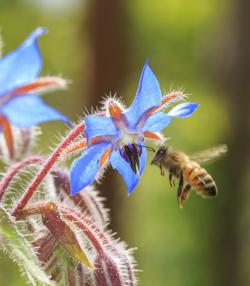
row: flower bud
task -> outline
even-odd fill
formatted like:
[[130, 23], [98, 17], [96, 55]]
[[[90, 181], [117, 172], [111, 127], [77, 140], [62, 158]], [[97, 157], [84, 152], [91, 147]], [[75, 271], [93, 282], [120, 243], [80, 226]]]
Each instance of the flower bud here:
[[30, 151], [35, 144], [36, 144], [37, 138], [41, 133], [41, 131], [39, 127], [26, 128], [17, 128], [11, 125], [11, 129], [13, 138], [14, 147], [13, 145], [13, 152], [12, 157], [10, 157], [10, 153], [4, 137], [3, 133], [0, 134], [0, 156], [5, 163], [9, 163], [12, 161], [19, 161], [29, 154]]
[[105, 227], [108, 223], [109, 219], [108, 218], [108, 210], [104, 206], [103, 201], [104, 199], [100, 197], [98, 192], [94, 188], [93, 186], [89, 186], [85, 188], [82, 192], [77, 194], [74, 196], [70, 196], [70, 188], [69, 177], [68, 173], [59, 169], [57, 169], [52, 172], [54, 181], [56, 196], [62, 199], [62, 201], [68, 201], [76, 207], [83, 213], [93, 218], [96, 224], [100, 227]]
[[93, 268], [93, 266], [85, 254], [77, 238], [75, 233], [63, 219], [62, 219], [57, 207], [55, 203], [48, 202], [42, 210], [42, 217], [43, 223], [50, 231], [56, 239], [64, 248], [70, 255], [78, 261], [91, 268]]

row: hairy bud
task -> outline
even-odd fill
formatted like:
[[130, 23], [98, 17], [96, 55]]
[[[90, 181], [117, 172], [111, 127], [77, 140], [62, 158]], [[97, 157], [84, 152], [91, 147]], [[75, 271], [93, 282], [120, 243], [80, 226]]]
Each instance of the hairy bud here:
[[109, 221], [108, 214], [108, 210], [104, 206], [103, 202], [104, 200], [94, 188], [93, 186], [89, 186], [85, 188], [82, 192], [77, 194], [74, 196], [70, 196], [70, 190], [69, 175], [68, 173], [57, 168], [57, 169], [52, 171], [56, 195], [57, 195], [57, 198], [61, 198], [61, 201], [66, 201], [70, 203], [76, 207], [81, 210], [81, 212], [88, 216], [92, 217], [95, 222], [100, 227], [106, 227]]
[[[54, 151], [48, 159], [35, 155], [30, 156], [13, 165], [7, 170], [0, 183], [0, 211], [2, 205], [7, 207], [8, 211], [0, 213], [0, 222], [10, 222], [10, 234], [6, 232], [5, 223], [0, 224], [0, 234], [3, 238], [4, 248], [10, 252], [14, 260], [18, 261], [26, 275], [28, 281], [35, 285], [98, 286], [137, 286], [135, 275], [135, 265], [131, 250], [127, 249], [126, 245], [113, 238], [112, 233], [107, 229], [108, 223], [108, 212], [104, 205], [103, 200], [91, 185], [72, 197], [70, 193], [69, 175], [67, 171], [54, 166], [63, 151], [76, 136], [80, 136], [85, 124], [79, 124]], [[19, 181], [23, 180], [23, 174], [29, 172], [37, 172], [34, 178], [28, 185], [21, 196], [15, 196], [11, 201], [7, 193], [16, 186], [19, 186]], [[12, 241], [12, 230], [16, 235]], [[41, 192], [36, 192], [36, 196], [32, 196], [37, 189]]]
[[37, 142], [37, 138], [41, 133], [41, 131], [39, 127], [24, 128], [17, 128], [11, 125], [11, 129], [13, 138], [13, 151], [10, 158], [10, 155], [9, 148], [4, 137], [3, 133], [0, 134], [0, 156], [3, 161], [8, 164], [12, 161], [19, 161], [29, 154], [31, 150], [36, 143]]

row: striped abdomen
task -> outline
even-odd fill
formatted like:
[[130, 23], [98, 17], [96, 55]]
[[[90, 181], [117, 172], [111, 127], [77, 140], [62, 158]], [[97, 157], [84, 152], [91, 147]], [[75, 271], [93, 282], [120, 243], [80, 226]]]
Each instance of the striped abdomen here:
[[185, 181], [193, 187], [196, 191], [202, 195], [202, 196], [207, 197], [215, 196], [217, 193], [217, 188], [215, 183], [213, 179], [204, 168], [201, 167], [198, 163], [191, 161], [184, 166], [183, 171], [183, 176]]

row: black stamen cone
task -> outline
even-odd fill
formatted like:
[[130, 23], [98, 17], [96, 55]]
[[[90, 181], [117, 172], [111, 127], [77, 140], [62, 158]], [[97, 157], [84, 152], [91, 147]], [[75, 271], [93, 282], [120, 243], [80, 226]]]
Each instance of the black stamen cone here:
[[129, 163], [131, 168], [135, 174], [137, 174], [139, 169], [139, 158], [142, 152], [142, 148], [140, 145], [134, 144], [130, 144], [123, 147], [123, 148], [119, 150], [121, 155], [125, 160], [125, 161]]

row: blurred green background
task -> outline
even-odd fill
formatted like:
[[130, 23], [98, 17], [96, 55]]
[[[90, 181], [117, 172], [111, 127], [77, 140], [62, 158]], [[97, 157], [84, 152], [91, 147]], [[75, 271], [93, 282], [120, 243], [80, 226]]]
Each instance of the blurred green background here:
[[[219, 194], [215, 200], [204, 200], [192, 192], [182, 211], [178, 208], [175, 189], [170, 189], [167, 178], [161, 176], [158, 168], [148, 165], [139, 185], [132, 195], [128, 197], [120, 176], [110, 171], [102, 185], [98, 187], [107, 198], [107, 203], [112, 209], [112, 228], [132, 247], [138, 247], [135, 253], [138, 264], [139, 285], [147, 286], [158, 285], [190, 286], [195, 285], [250, 285], [250, 227], [249, 194], [250, 178], [249, 155], [250, 119], [249, 111], [250, 103], [250, 40], [249, 36], [250, 20], [249, 15], [250, 1], [238, 0], [219, 1], [211, 0], [196, 1], [168, 0], [151, 1], [147, 0], [120, 1], [116, 0], [81, 0], [28, 1], [0, 0], [0, 24], [3, 41], [2, 55], [16, 48], [35, 27], [40, 26], [47, 27], [50, 33], [39, 40], [44, 63], [42, 75], [62, 75], [71, 81], [70, 87], [67, 91], [44, 95], [45, 101], [76, 121], [92, 106], [97, 106], [104, 96], [111, 93], [123, 98], [126, 104], [130, 104], [136, 90], [142, 66], [147, 58], [161, 85], [162, 91], [181, 89], [189, 95], [189, 100], [200, 103], [200, 107], [191, 118], [175, 120], [165, 130], [164, 134], [172, 139], [168, 143], [188, 153], [224, 143], [229, 144], [229, 155], [207, 168], [217, 182]], [[0, 285], [15, 286], [25, 285], [14, 264], [1, 253], [0, 262]], [[44, 134], [39, 147], [45, 154], [65, 129], [62, 123], [49, 123], [42, 126]]]

